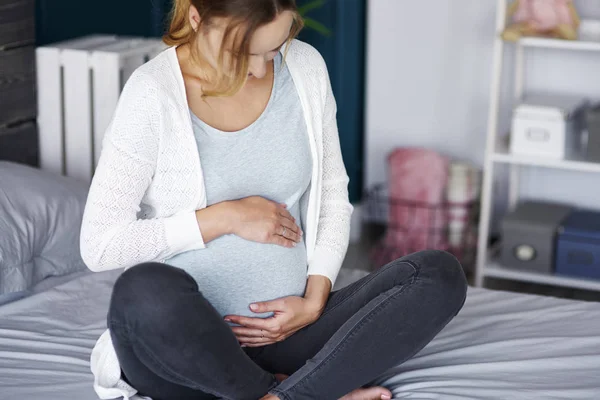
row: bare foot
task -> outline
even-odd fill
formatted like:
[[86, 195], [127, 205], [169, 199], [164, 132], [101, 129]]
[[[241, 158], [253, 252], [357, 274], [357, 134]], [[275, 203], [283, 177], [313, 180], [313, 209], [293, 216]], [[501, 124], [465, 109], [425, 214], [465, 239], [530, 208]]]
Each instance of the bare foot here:
[[340, 400], [391, 400], [392, 394], [389, 390], [382, 387], [371, 387], [369, 388], [361, 388], [354, 391], [344, 396]]
[[274, 374], [278, 381], [282, 382], [288, 378], [289, 378], [289, 376], [284, 374]]
[[[389, 390], [382, 387], [372, 387], [363, 389], [364, 388], [357, 389], [339, 399], [340, 400], [391, 400], [392, 394]], [[277, 396], [271, 395], [266, 395], [259, 400], [280, 400]], [[281, 382], [289, 377], [288, 375], [280, 374], [275, 374], [276, 378]]]
[[[279, 397], [272, 395], [268, 394], [260, 399], [261, 400], [280, 400]], [[278, 381], [281, 382], [282, 382], [289, 377], [288, 375], [280, 374], [274, 374]]]

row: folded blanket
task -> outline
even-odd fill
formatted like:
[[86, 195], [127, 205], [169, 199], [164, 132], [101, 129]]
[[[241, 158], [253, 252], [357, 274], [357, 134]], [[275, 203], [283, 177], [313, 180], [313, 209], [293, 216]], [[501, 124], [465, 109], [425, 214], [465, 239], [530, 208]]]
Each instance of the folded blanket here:
[[473, 229], [475, 208], [475, 203], [479, 197], [480, 193], [481, 179], [481, 174], [479, 169], [467, 163], [459, 162], [454, 162], [450, 164], [447, 192], [448, 211], [447, 215], [448, 219], [448, 238], [450, 247], [454, 249], [468, 247], [471, 245]]
[[445, 203], [449, 159], [431, 150], [415, 148], [401, 148], [392, 152], [388, 158], [389, 194], [389, 205], [388, 228], [384, 239], [374, 251], [375, 263], [381, 265], [403, 255], [426, 249], [448, 249], [445, 231], [447, 220]]

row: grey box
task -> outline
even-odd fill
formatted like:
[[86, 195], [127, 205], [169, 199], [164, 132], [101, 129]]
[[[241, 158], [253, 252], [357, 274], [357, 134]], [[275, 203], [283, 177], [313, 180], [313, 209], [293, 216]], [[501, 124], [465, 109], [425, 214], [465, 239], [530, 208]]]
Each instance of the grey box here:
[[0, 127], [17, 122], [35, 118], [37, 113], [36, 89], [35, 82], [36, 78], [35, 73], [35, 50], [33, 46], [29, 46], [8, 51], [0, 51]]
[[528, 201], [518, 205], [515, 210], [507, 215], [502, 222], [502, 243], [501, 262], [506, 267], [516, 269], [548, 274], [552, 273], [554, 268], [554, 256], [556, 236], [561, 223], [572, 211], [571, 207], [565, 205], [534, 201]]
[[586, 156], [586, 160], [594, 162], [600, 162], [600, 103], [594, 107], [586, 111], [586, 123], [588, 134], [588, 138]]
[[0, 0], [0, 50], [30, 45], [35, 43], [35, 0]]
[[39, 160], [37, 124], [33, 121], [29, 121], [17, 125], [0, 128], [0, 160], [17, 162], [34, 166], [38, 166]]

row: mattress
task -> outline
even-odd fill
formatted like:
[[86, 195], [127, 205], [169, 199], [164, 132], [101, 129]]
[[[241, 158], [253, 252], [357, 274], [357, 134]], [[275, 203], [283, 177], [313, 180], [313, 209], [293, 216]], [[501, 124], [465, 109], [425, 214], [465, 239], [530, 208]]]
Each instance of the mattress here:
[[[397, 399], [600, 399], [600, 304], [580, 302], [470, 288], [464, 309], [429, 345], [409, 361], [390, 370], [377, 381], [391, 389]], [[97, 398], [92, 388], [93, 379], [89, 367], [89, 357], [94, 343], [105, 327], [105, 317], [112, 285], [120, 271], [80, 274], [73, 279], [31, 296], [0, 307], [0, 400], [91, 400]], [[356, 271], [342, 271], [337, 287], [345, 285], [364, 274]]]

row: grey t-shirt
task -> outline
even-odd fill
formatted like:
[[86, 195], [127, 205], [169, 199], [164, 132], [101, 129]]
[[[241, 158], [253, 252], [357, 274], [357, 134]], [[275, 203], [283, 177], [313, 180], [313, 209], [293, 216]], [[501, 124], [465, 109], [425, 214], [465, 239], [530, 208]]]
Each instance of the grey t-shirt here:
[[[312, 160], [307, 130], [299, 97], [289, 71], [279, 53], [274, 61], [274, 84], [270, 98], [264, 111], [258, 119], [248, 127], [238, 132], [222, 132], [208, 125], [192, 114], [194, 131], [204, 172], [204, 178], [209, 206], [227, 200], [234, 200], [252, 196], [260, 196], [286, 205], [303, 231], [312, 169]], [[249, 309], [250, 303], [270, 300], [287, 296], [302, 296], [305, 290], [307, 275], [307, 256], [304, 240], [291, 249], [275, 245], [251, 242], [234, 235], [226, 235], [210, 242], [205, 249], [187, 252], [168, 259], [167, 263], [187, 271], [198, 283], [199, 289], [221, 315], [241, 315], [261, 317], [268, 317], [272, 313], [256, 314]]]

